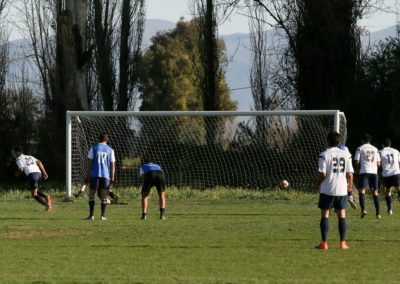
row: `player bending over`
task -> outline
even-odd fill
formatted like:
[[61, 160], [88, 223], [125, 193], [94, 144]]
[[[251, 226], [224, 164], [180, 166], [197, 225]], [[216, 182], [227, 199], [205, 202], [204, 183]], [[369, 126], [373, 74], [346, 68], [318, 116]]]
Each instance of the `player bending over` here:
[[382, 143], [383, 149], [380, 150], [379, 153], [381, 160], [382, 172], [383, 180], [386, 190], [385, 194], [385, 198], [387, 206], [387, 212], [389, 215], [393, 215], [392, 206], [391, 187], [396, 187], [399, 200], [400, 198], [400, 169], [399, 164], [400, 158], [400, 154], [398, 150], [390, 147], [391, 145], [391, 138], [385, 138]]
[[327, 236], [329, 229], [329, 221], [330, 209], [334, 208], [338, 217], [340, 242], [339, 247], [341, 249], [348, 249], [345, 239], [347, 227], [346, 220], [346, 213], [348, 198], [348, 193], [352, 191], [353, 173], [354, 172], [351, 159], [351, 154], [338, 148], [341, 138], [340, 134], [336, 132], [332, 132], [328, 134], [328, 140], [329, 148], [320, 154], [319, 159], [319, 176], [317, 186], [320, 192], [318, 206], [321, 210], [320, 230], [321, 232], [321, 243], [314, 248], [326, 250], [328, 249]]
[[42, 179], [47, 179], [48, 177], [47, 173], [41, 161], [32, 156], [28, 155], [24, 155], [22, 147], [18, 147], [13, 150], [16, 158], [16, 163], [18, 167], [18, 171], [15, 176], [19, 176], [23, 172], [24, 172], [28, 180], [29, 185], [32, 197], [46, 208], [46, 212], [50, 210], [52, 205], [52, 201], [50, 195], [44, 193], [39, 190], [41, 185]]
[[101, 201], [101, 220], [106, 220], [105, 211], [106, 211], [108, 190], [110, 186], [114, 181], [115, 175], [115, 157], [114, 150], [107, 144], [108, 140], [108, 134], [104, 133], [99, 135], [98, 143], [93, 145], [90, 149], [88, 155], [88, 172], [85, 179], [85, 183], [89, 182], [89, 207], [90, 215], [85, 219], [93, 221], [94, 219], [95, 196], [97, 195]]
[[142, 213], [141, 220], [147, 220], [147, 215], [148, 199], [150, 191], [153, 186], [156, 186], [159, 198], [160, 219], [163, 220], [166, 218], [165, 205], [165, 175], [163, 171], [160, 166], [160, 165], [146, 161], [140, 166], [140, 174], [143, 178], [143, 184], [141, 193], [142, 197], [141, 202], [142, 209]]
[[378, 168], [380, 165], [381, 160], [377, 148], [370, 144], [372, 137], [368, 134], [364, 134], [361, 141], [364, 144], [357, 148], [354, 159], [356, 168], [359, 168], [359, 174], [357, 182], [357, 186], [359, 194], [359, 202], [361, 210], [361, 218], [363, 218], [367, 215], [367, 211], [365, 209], [365, 193], [367, 188], [371, 189], [373, 199], [376, 212], [376, 218], [381, 219], [380, 211], [380, 207], [378, 187]]

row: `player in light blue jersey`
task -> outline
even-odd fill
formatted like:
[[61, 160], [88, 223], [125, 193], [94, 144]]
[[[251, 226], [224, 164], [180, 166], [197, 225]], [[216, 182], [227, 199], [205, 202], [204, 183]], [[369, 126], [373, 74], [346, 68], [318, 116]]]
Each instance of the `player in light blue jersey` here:
[[142, 197], [141, 201], [142, 209], [142, 214], [141, 219], [146, 220], [147, 218], [148, 197], [151, 189], [154, 185], [157, 189], [159, 198], [160, 214], [160, 219], [162, 220], [166, 219], [165, 214], [165, 175], [160, 165], [145, 160], [143, 164], [141, 165], [140, 170], [140, 174], [143, 178], [143, 184], [141, 193]]
[[107, 144], [108, 140], [108, 133], [103, 133], [99, 135], [99, 142], [91, 147], [88, 154], [88, 172], [84, 181], [89, 181], [89, 207], [90, 213], [87, 219], [93, 221], [94, 217], [95, 198], [96, 192], [101, 201], [101, 220], [106, 220], [105, 212], [107, 204], [107, 197], [109, 188], [113, 183], [115, 179], [115, 154], [113, 149]]

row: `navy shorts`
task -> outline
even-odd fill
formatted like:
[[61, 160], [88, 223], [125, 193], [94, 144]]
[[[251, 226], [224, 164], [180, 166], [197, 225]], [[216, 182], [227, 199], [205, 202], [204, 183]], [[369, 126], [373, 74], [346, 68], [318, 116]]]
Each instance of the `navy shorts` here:
[[362, 174], [359, 174], [357, 182], [357, 188], [360, 189], [371, 189], [376, 190], [379, 188], [378, 181], [378, 175], [376, 174], [371, 174], [366, 173]]
[[34, 173], [30, 173], [27, 177], [30, 190], [39, 189], [39, 188], [41, 185], [42, 180], [42, 176], [41, 173], [36, 172]]
[[108, 190], [110, 185], [110, 180], [106, 178], [102, 178], [98, 177], [96, 178], [92, 178], [90, 179], [90, 183], [89, 188], [97, 191], [103, 189]]
[[158, 192], [165, 192], [165, 188], [166, 180], [163, 171], [150, 171], [144, 175], [144, 181], [142, 189], [142, 193], [144, 193], [148, 194], [153, 186], [155, 186], [156, 187]]
[[396, 187], [400, 186], [400, 174], [396, 174], [398, 175], [395, 175], [387, 177], [383, 177], [384, 184], [386, 188]]
[[319, 198], [318, 208], [325, 210], [328, 210], [332, 208], [339, 209], [337, 210], [343, 209], [347, 209], [348, 207], [348, 197], [347, 195], [343, 196], [332, 196], [320, 193]]

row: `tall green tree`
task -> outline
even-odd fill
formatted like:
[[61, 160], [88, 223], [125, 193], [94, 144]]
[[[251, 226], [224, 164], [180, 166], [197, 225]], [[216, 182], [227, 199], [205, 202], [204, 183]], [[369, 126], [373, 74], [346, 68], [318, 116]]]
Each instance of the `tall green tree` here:
[[[201, 63], [201, 59], [200, 52], [198, 48], [198, 31], [196, 27], [196, 19], [189, 22], [182, 20], [177, 23], [176, 28], [169, 32], [157, 34], [152, 40], [152, 44], [144, 54], [142, 61], [141, 81], [142, 87], [142, 95], [141, 93], [142, 104], [139, 110], [205, 110], [202, 95], [202, 83], [197, 75], [198, 69]], [[220, 110], [232, 110], [236, 108], [236, 104], [231, 99], [228, 86], [223, 73], [218, 82], [218, 87], [220, 90]], [[221, 56], [225, 53], [225, 47], [222, 41], [218, 41], [218, 51]]]
[[[348, 102], [352, 106], [354, 111], [345, 113], [350, 125], [349, 130], [354, 138], [350, 142], [351, 145], [356, 145], [362, 133], [365, 132], [371, 133], [374, 139], [373, 143], [380, 146], [381, 138], [388, 136], [392, 138], [394, 146], [399, 148], [400, 142], [400, 132], [399, 128], [400, 114], [399, 110], [400, 102], [400, 40], [396, 38], [391, 38], [380, 42], [365, 56], [357, 77], [357, 83], [352, 100]], [[362, 117], [362, 123], [359, 122]]]

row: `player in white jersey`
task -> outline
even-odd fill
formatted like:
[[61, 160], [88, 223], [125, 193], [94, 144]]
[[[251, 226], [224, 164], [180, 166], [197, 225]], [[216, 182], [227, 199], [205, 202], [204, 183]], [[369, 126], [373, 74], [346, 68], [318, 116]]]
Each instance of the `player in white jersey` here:
[[[350, 191], [348, 197], [348, 201], [352, 208], [355, 210], [357, 209], [357, 206], [352, 194], [352, 191]], [[350, 153], [350, 152], [347, 146], [346, 147], [343, 142], [338, 145], [338, 148], [349, 153]]]
[[327, 240], [327, 236], [329, 228], [329, 221], [330, 209], [334, 208], [337, 214], [339, 226], [340, 243], [339, 246], [340, 249], [348, 249], [345, 239], [347, 228], [346, 217], [346, 213], [348, 198], [348, 194], [352, 191], [353, 175], [354, 170], [352, 165], [351, 154], [338, 148], [341, 138], [340, 134], [336, 132], [331, 132], [328, 136], [328, 140], [329, 148], [320, 154], [319, 159], [319, 176], [317, 186], [320, 193], [318, 206], [321, 210], [320, 231], [321, 229], [321, 243], [315, 248], [327, 250], [328, 249]]
[[24, 173], [28, 180], [30, 190], [33, 198], [41, 204], [46, 207], [46, 211], [49, 211], [51, 209], [52, 203], [50, 195], [45, 194], [39, 189], [41, 185], [42, 179], [47, 179], [48, 177], [47, 173], [41, 161], [32, 156], [28, 155], [24, 155], [22, 147], [16, 147], [13, 151], [16, 158], [16, 162], [18, 169], [16, 176], [18, 176], [22, 173]]
[[376, 218], [379, 219], [381, 218], [380, 212], [380, 208], [378, 186], [378, 169], [381, 160], [377, 148], [370, 144], [372, 137], [368, 134], [364, 134], [361, 141], [364, 144], [357, 148], [354, 159], [356, 167], [359, 169], [359, 174], [357, 182], [357, 186], [359, 193], [359, 201], [361, 209], [361, 218], [365, 217], [367, 213], [365, 209], [365, 195], [366, 189], [370, 189], [373, 197], [376, 214]]
[[398, 196], [400, 199], [400, 168], [399, 164], [400, 158], [400, 153], [397, 149], [391, 148], [391, 138], [385, 138], [382, 143], [383, 149], [379, 151], [380, 156], [381, 160], [382, 174], [384, 183], [386, 190], [385, 194], [385, 198], [387, 206], [387, 211], [389, 215], [392, 215], [392, 205], [391, 188], [396, 186]]

